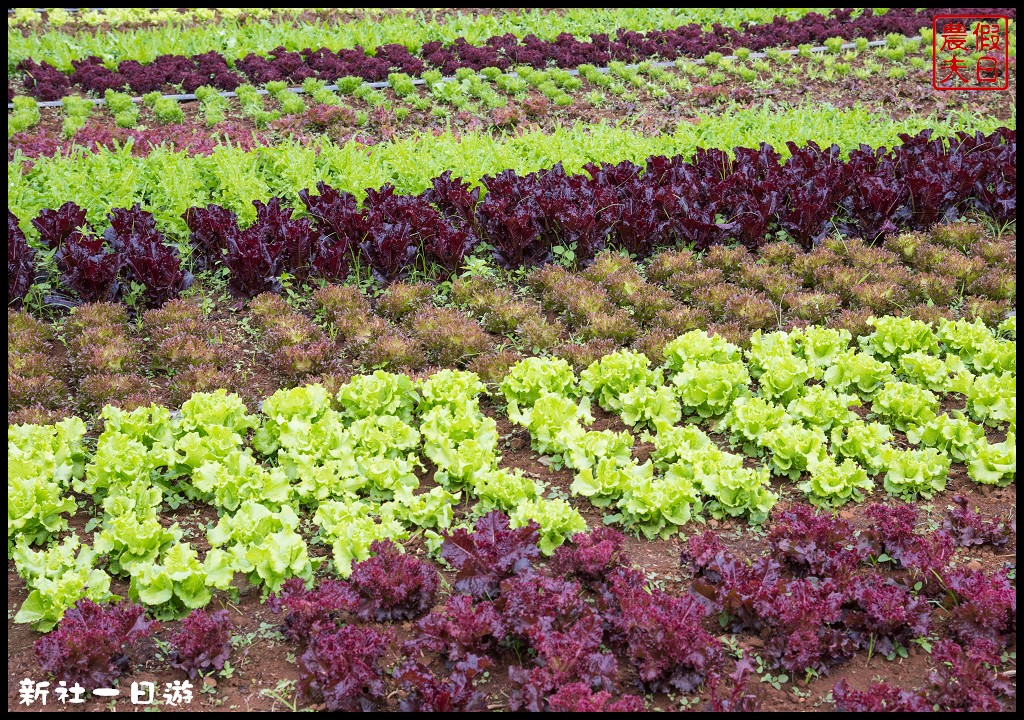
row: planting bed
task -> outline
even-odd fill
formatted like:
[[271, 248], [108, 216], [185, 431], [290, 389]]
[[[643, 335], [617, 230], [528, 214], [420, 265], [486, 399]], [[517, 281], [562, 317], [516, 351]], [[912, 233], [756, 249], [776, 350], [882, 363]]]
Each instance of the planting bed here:
[[[970, 93], [931, 88], [931, 10], [853, 8], [818, 14], [809, 9], [669, 10], [119, 10], [9, 14], [8, 710], [134, 710], [132, 683], [154, 682], [160, 710], [615, 711], [1014, 711], [1016, 705], [1016, 239], [1015, 26], [1009, 26], [1008, 90]], [[62, 689], [79, 685], [85, 703], [61, 705]], [[188, 680], [190, 698], [163, 692]], [[160, 95], [196, 91], [194, 102]]]

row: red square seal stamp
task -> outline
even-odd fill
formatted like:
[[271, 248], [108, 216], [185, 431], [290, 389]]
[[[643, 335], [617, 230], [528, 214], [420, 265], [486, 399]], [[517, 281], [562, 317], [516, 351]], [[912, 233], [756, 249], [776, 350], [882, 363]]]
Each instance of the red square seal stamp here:
[[933, 20], [933, 87], [938, 90], [1007, 90], [1009, 83], [1008, 16], [995, 15], [936, 15]]

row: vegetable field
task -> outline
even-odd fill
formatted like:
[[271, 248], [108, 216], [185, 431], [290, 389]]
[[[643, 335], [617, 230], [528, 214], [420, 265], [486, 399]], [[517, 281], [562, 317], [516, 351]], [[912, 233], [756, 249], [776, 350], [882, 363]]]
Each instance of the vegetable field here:
[[57, 9], [17, 8], [8, 12], [8, 710], [365, 711], [1013, 711], [1016, 706], [1016, 74], [1014, 9]]

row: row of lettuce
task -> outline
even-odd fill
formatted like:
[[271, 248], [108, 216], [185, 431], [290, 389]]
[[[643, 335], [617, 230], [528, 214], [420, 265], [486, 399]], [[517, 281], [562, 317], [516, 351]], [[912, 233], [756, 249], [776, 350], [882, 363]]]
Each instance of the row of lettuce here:
[[[473, 44], [482, 44], [488, 37], [510, 33], [519, 38], [532, 34], [544, 40], [555, 40], [562, 31], [582, 36], [590, 33], [674, 28], [690, 22], [710, 26], [714, 21], [733, 28], [744, 22], [764, 23], [779, 15], [790, 20], [800, 19], [815, 8], [738, 8], [728, 9], [684, 8], [575, 8], [552, 12], [541, 9], [507, 9], [501, 12], [414, 12], [398, 8], [362, 8], [357, 11], [338, 8], [224, 8], [180, 9], [108, 8], [75, 13], [50, 8], [45, 17], [31, 9], [18, 9], [8, 17], [9, 26], [35, 25], [31, 32], [8, 32], [15, 63], [26, 57], [46, 60], [66, 70], [74, 68], [69, 61], [92, 54], [110, 57], [114, 63], [127, 58], [147, 63], [158, 55], [176, 53], [189, 55], [214, 50], [236, 59], [252, 52], [264, 54], [280, 46], [293, 50], [315, 45], [336, 50], [358, 46], [369, 47], [396, 43], [415, 48], [432, 41], [451, 42], [461, 36]], [[75, 44], [69, 43], [68, 32], [55, 31], [63, 25], [73, 25]], [[105, 33], [82, 31], [87, 25], [106, 25]], [[128, 23], [132, 28], [116, 27]]]
[[214, 143], [200, 155], [167, 146], [137, 157], [131, 147], [79, 149], [68, 155], [27, 159], [15, 153], [8, 165], [8, 204], [31, 236], [30, 220], [46, 208], [57, 208], [70, 200], [87, 210], [89, 222], [99, 227], [114, 208], [129, 208], [138, 203], [155, 217], [159, 231], [182, 244], [189, 230], [181, 216], [189, 208], [216, 203], [237, 214], [245, 227], [257, 218], [251, 201], [281, 197], [289, 207], [301, 208], [300, 192], [322, 182], [364, 200], [367, 189], [393, 185], [400, 195], [416, 195], [430, 188], [434, 179], [448, 171], [477, 187], [482, 177], [512, 170], [521, 176], [550, 168], [558, 161], [569, 175], [580, 175], [588, 164], [644, 163], [653, 155], [693, 157], [698, 148], [729, 150], [738, 146], [757, 149], [763, 141], [788, 158], [790, 141], [799, 147], [813, 141], [823, 148], [835, 144], [844, 158], [863, 145], [891, 148], [901, 143], [901, 136], [932, 130], [934, 139], [954, 138], [957, 132], [990, 134], [1002, 127], [1015, 128], [1015, 122], [966, 112], [898, 119], [860, 106], [842, 108], [810, 102], [784, 106], [766, 104], [705, 114], [656, 135], [604, 122], [578, 123], [499, 136], [487, 131], [430, 133], [368, 146], [356, 139], [337, 144], [322, 138], [307, 144], [291, 138], [254, 148], [237, 142]]
[[[905, 229], [923, 230], [966, 213], [981, 213], [1001, 227], [1015, 220], [1015, 131], [1003, 128], [987, 136], [961, 133], [947, 143], [924, 131], [890, 150], [863, 148], [843, 160], [838, 147], [790, 146], [788, 159], [765, 142], [757, 149], [697, 149], [692, 158], [654, 156], [643, 164], [587, 164], [586, 174], [568, 175], [562, 166], [524, 176], [508, 171], [481, 180], [485, 193], [447, 172], [433, 179], [431, 188], [417, 196], [398, 195], [393, 185], [369, 190], [361, 208], [355, 196], [319, 182], [316, 195], [302, 189], [299, 195], [309, 219], [296, 216], [279, 198], [253, 202], [257, 221], [243, 230], [237, 215], [223, 205], [193, 206], [183, 212], [196, 265], [228, 267], [231, 289], [243, 298], [279, 288], [282, 272], [301, 280], [312, 274], [333, 281], [344, 279], [353, 263], [361, 263], [386, 285], [419, 268], [435, 268], [447, 275], [457, 271], [478, 244], [487, 243], [501, 266], [513, 269], [551, 261], [556, 248], [571, 248], [578, 262], [587, 264], [604, 248], [613, 247], [641, 257], [669, 245], [704, 248], [736, 241], [754, 251], [781, 231], [807, 251], [833, 231], [872, 242]], [[180, 294], [192, 282], [177, 249], [166, 243], [154, 216], [138, 206], [113, 209], [102, 237], [87, 223], [87, 210], [69, 201], [56, 209], [44, 208], [32, 222], [59, 269], [62, 285], [86, 302], [116, 300], [120, 286], [142, 285], [147, 306], [157, 306]], [[9, 303], [22, 300], [36, 276], [36, 254], [9, 209]]]
[[[381, 371], [353, 378], [333, 396], [319, 384], [278, 391], [251, 415], [240, 399], [223, 391], [196, 394], [176, 412], [154, 405], [127, 412], [107, 406], [95, 450], [87, 449], [85, 422], [73, 417], [52, 425], [9, 426], [8, 551], [31, 593], [15, 619], [48, 630], [77, 599], [109, 599], [111, 575], [129, 578], [131, 599], [149, 605], [157, 616], [176, 617], [210, 602], [214, 590], [237, 592], [236, 572], [273, 592], [289, 577], [309, 578], [330, 559], [337, 574], [347, 578], [354, 561], [367, 559], [373, 541], [418, 536], [435, 552], [456, 521], [456, 508], [470, 509], [469, 520], [494, 509], [507, 512], [514, 528], [537, 523], [541, 550], [548, 554], [588, 524], [557, 487], [501, 465], [496, 422], [481, 411], [479, 396], [486, 388], [472, 372], [443, 370], [422, 381]], [[606, 356], [576, 376], [565, 361], [532, 357], [514, 366], [500, 386], [510, 420], [526, 429], [547, 464], [573, 470], [572, 492], [604, 510], [604, 519], [652, 538], [670, 536], [694, 519], [740, 517], [761, 523], [778, 498], [771, 476], [788, 478], [813, 503], [832, 508], [869, 494], [879, 474], [886, 492], [905, 499], [932, 496], [945, 488], [952, 462], [963, 463], [974, 482], [1004, 486], [1015, 479], [1015, 317], [993, 332], [980, 323], [944, 322], [936, 328], [907, 318], [874, 319], [875, 331], [851, 348], [849, 332], [818, 327], [756, 336], [748, 352], [699, 330], [684, 334], [666, 347], [660, 368], [638, 353], [623, 350]], [[217, 508], [219, 520], [207, 530], [205, 556], [191, 542], [193, 529], [161, 523], [161, 509], [202, 502]], [[79, 497], [92, 499], [97, 512], [84, 529], [98, 528], [91, 544], [66, 531]], [[619, 417], [633, 431], [589, 430], [591, 401]], [[314, 530], [318, 541], [331, 547], [331, 558], [311, 552], [302, 534]], [[729, 438], [735, 453], [722, 450], [698, 424]], [[646, 462], [636, 458], [637, 437], [654, 445]], [[940, 412], [941, 403], [960, 396], [967, 410]], [[435, 469], [429, 491], [419, 480], [426, 467]], [[1002, 443], [988, 440], [985, 428], [1007, 433]], [[850, 410], [869, 401], [871, 419]], [[309, 509], [313, 524], [299, 519]]]
[[[452, 118], [479, 122], [484, 117], [500, 128], [511, 128], [530, 118], [541, 119], [582, 101], [594, 108], [605, 108], [621, 102], [678, 100], [696, 106], [727, 102], [735, 88], [736, 100], [747, 101], [755, 94], [771, 93], [773, 86], [795, 87], [811, 79], [836, 85], [845, 78], [905, 81], [931, 72], [931, 48], [921, 40], [890, 35], [885, 46], [869, 50], [869, 40], [861, 38], [847, 51], [842, 43], [828, 42], [828, 54], [813, 53], [811, 45], [801, 45], [796, 55], [772, 48], [762, 59], [743, 49], [736, 50], [736, 60], [714, 52], [699, 63], [680, 58], [668, 69], [650, 61], [631, 66], [614, 60], [605, 71], [592, 65], [579, 65], [577, 76], [559, 68], [536, 69], [528, 65], [517, 66], [510, 74], [493, 67], [478, 71], [460, 67], [453, 78], [444, 79], [440, 70], [424, 71], [421, 86], [405, 73], [389, 73], [388, 88], [376, 89], [358, 77], [339, 78], [332, 89], [325, 81], [307, 77], [295, 93], [284, 80], [266, 82], [260, 90], [248, 83], [236, 87], [237, 102], [207, 84], [194, 90], [202, 123], [237, 142], [252, 141], [253, 128], [289, 131], [300, 136], [340, 127], [372, 129], [398, 128], [425, 121], [436, 122]], [[185, 122], [183, 100], [154, 91], [143, 95], [140, 103], [130, 95], [107, 88], [102, 106], [75, 94], [60, 98], [61, 107], [41, 108], [33, 97], [15, 96], [8, 124], [9, 157], [16, 148], [28, 157], [69, 152], [74, 145], [110, 147], [134, 138], [136, 153], [144, 153], [164, 141], [190, 144], [188, 136], [180, 131]], [[61, 120], [60, 131], [27, 132], [38, 127], [44, 116]], [[251, 124], [239, 123], [233, 109], [240, 112]], [[192, 138], [196, 154], [204, 145]]]
[[[880, 39], [888, 35], [911, 36], [932, 25], [933, 10], [895, 9], [877, 16], [869, 8], [854, 18], [851, 10], [836, 9], [826, 17], [813, 12], [792, 21], [778, 15], [767, 23], [749, 23], [737, 28], [715, 23], [707, 30], [696, 22], [665, 30], [650, 29], [640, 32], [619, 28], [611, 33], [593, 33], [584, 41], [564, 32], [548, 42], [530, 34], [522, 38], [509, 34], [491, 36], [477, 46], [460, 37], [450, 42], [431, 41], [412, 52], [407, 44], [391, 43], [365, 49], [360, 46], [334, 49], [322, 45], [324, 36], [292, 31], [291, 44], [290, 49], [279, 43], [261, 53], [236, 54], [240, 44], [226, 54], [214, 50], [188, 55], [182, 54], [183, 46], [177, 43], [169, 54], [149, 55], [144, 63], [133, 58], [116, 61], [116, 54], [84, 57], [51, 57], [56, 66], [43, 55], [22, 56], [28, 41], [16, 32], [8, 49], [9, 75], [20, 80], [25, 91], [41, 100], [56, 100], [75, 90], [100, 94], [108, 90], [129, 90], [135, 94], [180, 89], [188, 93], [206, 84], [228, 92], [245, 83], [286, 82], [296, 85], [311, 77], [331, 84], [344, 76], [384, 82], [392, 72], [416, 76], [432, 70], [450, 76], [463, 69], [479, 71], [489, 67], [504, 72], [516, 66], [574, 68], [583, 65], [605, 66], [614, 61], [634, 63], [654, 59], [673, 60], [679, 57], [702, 58], [713, 52], [730, 52], [736, 48], [759, 51], [770, 47], [788, 48], [853, 38]], [[9, 103], [16, 90], [9, 84]]]

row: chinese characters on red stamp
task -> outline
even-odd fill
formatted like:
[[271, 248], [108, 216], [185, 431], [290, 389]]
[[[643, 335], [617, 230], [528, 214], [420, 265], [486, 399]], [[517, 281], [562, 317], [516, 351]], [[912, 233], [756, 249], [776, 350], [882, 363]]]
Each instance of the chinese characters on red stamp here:
[[933, 87], [939, 90], [1006, 90], [1009, 85], [1008, 17], [1004, 16], [968, 15], [936, 15], [933, 20]]

